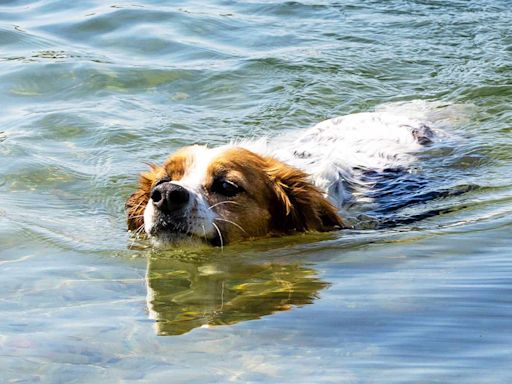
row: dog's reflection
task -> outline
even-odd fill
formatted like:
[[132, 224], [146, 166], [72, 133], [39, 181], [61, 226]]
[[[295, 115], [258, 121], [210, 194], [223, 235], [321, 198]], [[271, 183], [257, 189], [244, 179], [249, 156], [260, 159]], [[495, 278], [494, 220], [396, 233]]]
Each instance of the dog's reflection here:
[[201, 326], [233, 324], [241, 321], [256, 319], [266, 315], [311, 303], [318, 295], [319, 291], [329, 284], [319, 279], [315, 270], [298, 263], [268, 261], [264, 262], [248, 262], [240, 258], [224, 258], [212, 260], [201, 260], [197, 257], [186, 258], [173, 255], [148, 255], [147, 281], [147, 304], [150, 318], [154, 319], [157, 335], [179, 335]]

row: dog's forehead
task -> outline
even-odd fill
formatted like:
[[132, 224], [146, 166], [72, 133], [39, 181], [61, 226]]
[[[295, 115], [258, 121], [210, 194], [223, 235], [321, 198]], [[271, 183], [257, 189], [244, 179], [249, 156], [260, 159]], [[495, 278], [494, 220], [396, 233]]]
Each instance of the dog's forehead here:
[[197, 187], [204, 184], [209, 175], [212, 164], [216, 163], [219, 158], [222, 158], [223, 154], [228, 149], [226, 146], [213, 148], [200, 145], [195, 145], [180, 149], [166, 161], [165, 166], [166, 171], [173, 181], [178, 181], [182, 184], [192, 187]]
[[228, 174], [236, 174], [240, 176], [245, 173], [254, 177], [254, 169], [261, 168], [261, 158], [256, 154], [249, 150], [232, 145], [228, 145], [212, 148], [205, 146], [196, 145], [183, 148], [170, 157], [165, 164], [166, 173], [170, 176], [173, 181], [193, 189], [197, 189], [209, 183], [214, 178], [218, 176], [224, 176]]

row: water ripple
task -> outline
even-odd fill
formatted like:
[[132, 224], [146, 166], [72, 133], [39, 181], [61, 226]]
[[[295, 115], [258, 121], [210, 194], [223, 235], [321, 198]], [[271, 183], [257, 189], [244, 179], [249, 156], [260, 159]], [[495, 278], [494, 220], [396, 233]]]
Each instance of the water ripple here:
[[[512, 191], [510, 180], [512, 149], [510, 5], [505, 0], [403, 1], [282, 1], [253, 0], [244, 2], [184, 0], [180, 4], [155, 0], [124, 2], [41, 0], [5, 0], [0, 6], [0, 204], [0, 259], [3, 293], [0, 299], [0, 345], [4, 358], [3, 375], [7, 381], [154, 381], [335, 382], [419, 382], [510, 382], [510, 243]], [[430, 100], [449, 135], [420, 155], [413, 173], [379, 180], [374, 191], [379, 204], [366, 207], [354, 221], [358, 229], [245, 243], [223, 249], [197, 249], [156, 252], [142, 242], [131, 243], [125, 228], [123, 206], [146, 162], [159, 162], [180, 146], [198, 143], [217, 145], [238, 137], [258, 137], [306, 127], [332, 116], [389, 107], [389, 103], [417, 100]], [[155, 334], [182, 335], [175, 338], [154, 338]]]

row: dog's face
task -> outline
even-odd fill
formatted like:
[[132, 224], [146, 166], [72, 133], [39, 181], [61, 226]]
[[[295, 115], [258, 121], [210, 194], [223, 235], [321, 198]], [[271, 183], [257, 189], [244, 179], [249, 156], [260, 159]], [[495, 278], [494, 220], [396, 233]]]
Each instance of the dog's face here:
[[257, 237], [290, 233], [297, 231], [326, 231], [342, 227], [342, 222], [335, 209], [317, 189], [308, 181], [305, 173], [271, 158], [263, 157], [243, 148], [228, 146], [210, 149], [204, 146], [193, 146], [183, 148], [170, 157], [162, 166], [152, 166], [150, 171], [141, 175], [138, 190], [127, 200], [128, 228], [134, 231], [143, 231], [157, 243], [171, 243], [188, 239], [203, 241], [215, 245], [221, 245], [238, 240]]

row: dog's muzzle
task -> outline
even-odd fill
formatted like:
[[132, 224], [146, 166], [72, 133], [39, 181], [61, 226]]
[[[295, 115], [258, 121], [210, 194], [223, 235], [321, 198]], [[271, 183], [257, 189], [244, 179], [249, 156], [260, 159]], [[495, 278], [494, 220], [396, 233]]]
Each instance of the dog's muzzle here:
[[184, 186], [168, 181], [159, 184], [154, 187], [150, 194], [149, 206], [146, 208], [145, 215], [146, 232], [152, 237], [164, 242], [175, 242], [188, 239], [196, 239], [207, 242], [214, 245], [218, 243], [222, 244], [219, 233], [212, 228], [213, 213], [204, 203], [199, 196]]
[[191, 197], [190, 192], [183, 186], [169, 182], [163, 182], [154, 187], [150, 194], [151, 202], [155, 212], [153, 225], [150, 231], [152, 235], [157, 235], [163, 232], [169, 235], [175, 234], [190, 235], [189, 222], [189, 208]]

